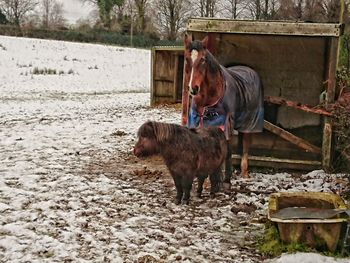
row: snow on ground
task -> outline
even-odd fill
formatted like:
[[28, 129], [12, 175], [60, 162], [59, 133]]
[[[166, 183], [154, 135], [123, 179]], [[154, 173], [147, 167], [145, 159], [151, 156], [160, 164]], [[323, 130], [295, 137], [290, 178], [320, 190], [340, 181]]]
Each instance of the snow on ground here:
[[[27, 38], [18, 38], [14, 42], [14, 38], [1, 36], [0, 50], [1, 54], [0, 66], [2, 70], [0, 79], [1, 91], [6, 91], [5, 96], [23, 96], [23, 93], [31, 92], [31, 96], [35, 95], [42, 96], [47, 95], [54, 96], [63, 93], [67, 95], [79, 93], [131, 92], [129, 91], [144, 92], [149, 91], [150, 82], [149, 78], [150, 74], [150, 51], [139, 49], [132, 49], [101, 45], [74, 43], [68, 43], [60, 41], [29, 39]], [[32, 75], [36, 67], [38, 70], [51, 69], [57, 71], [57, 75]]]
[[[202, 199], [193, 198], [190, 206], [177, 206], [172, 203], [175, 191], [172, 181], [161, 160], [156, 157], [148, 160], [139, 160], [131, 154], [137, 128], [147, 119], [176, 123], [180, 123], [180, 110], [176, 107], [149, 107], [150, 65], [150, 51], [109, 46], [7, 37], [0, 36], [0, 235], [0, 262], [249, 262], [261, 262], [264, 258], [255, 250], [256, 236], [262, 229], [267, 207], [269, 191], [338, 191], [348, 186], [334, 182], [343, 176], [316, 171], [303, 175], [253, 173], [251, 182], [236, 178], [232, 181], [234, 189], [252, 190], [220, 194], [214, 199], [209, 198], [207, 188]], [[273, 262], [309, 262], [310, 254], [298, 253], [271, 260]], [[349, 262], [345, 259], [338, 261], [312, 253], [313, 262]], [[62, 74], [50, 75], [34, 75], [35, 67], [39, 69], [49, 68]], [[256, 209], [235, 213], [231, 211], [232, 206], [241, 204], [251, 208], [253, 203]]]
[[316, 263], [314, 262], [321, 263], [335, 263], [333, 262], [342, 263], [340, 262], [346, 263], [350, 262], [350, 259], [335, 259], [330, 257], [322, 256], [318, 254], [314, 253], [297, 253], [293, 254], [285, 254], [279, 258], [271, 260], [271, 261], [265, 263]]

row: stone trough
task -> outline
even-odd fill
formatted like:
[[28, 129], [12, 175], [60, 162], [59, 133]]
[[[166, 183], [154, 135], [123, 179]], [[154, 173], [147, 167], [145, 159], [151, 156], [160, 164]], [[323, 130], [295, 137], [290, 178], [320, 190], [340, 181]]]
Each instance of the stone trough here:
[[315, 248], [325, 245], [330, 251], [334, 252], [338, 246], [344, 246], [344, 241], [341, 245], [341, 240], [347, 239], [344, 234], [349, 231], [345, 231], [350, 212], [342, 199], [337, 194], [318, 192], [283, 192], [271, 194], [269, 204], [268, 219], [277, 224], [278, 229], [281, 240], [285, 243], [303, 243], [310, 247]]

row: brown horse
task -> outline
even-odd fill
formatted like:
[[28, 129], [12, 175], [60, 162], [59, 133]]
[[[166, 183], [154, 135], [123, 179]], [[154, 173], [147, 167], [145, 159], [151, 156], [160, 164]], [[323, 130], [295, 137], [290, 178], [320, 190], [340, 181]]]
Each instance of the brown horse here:
[[263, 129], [264, 108], [263, 107], [263, 90], [261, 81], [257, 73], [251, 68], [244, 66], [237, 66], [226, 68], [219, 64], [216, 59], [207, 48], [208, 44], [208, 36], [201, 41], [193, 40], [186, 34], [185, 39], [185, 87], [188, 87], [184, 94], [185, 97], [189, 96], [192, 101], [187, 100], [190, 105], [186, 105], [186, 98], [184, 101], [184, 111], [183, 124], [189, 127], [218, 126], [222, 128], [228, 141], [228, 152], [225, 167], [225, 174], [224, 183], [230, 184], [232, 172], [232, 140], [233, 130], [237, 130], [240, 135], [239, 137], [242, 145], [241, 174], [244, 177], [249, 177], [248, 170], [248, 153], [251, 142], [251, 133], [261, 132]]

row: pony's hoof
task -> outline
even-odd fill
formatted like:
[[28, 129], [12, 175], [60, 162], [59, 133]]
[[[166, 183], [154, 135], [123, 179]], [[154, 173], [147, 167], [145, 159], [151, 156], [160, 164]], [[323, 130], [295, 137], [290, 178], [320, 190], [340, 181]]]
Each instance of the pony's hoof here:
[[213, 199], [215, 198], [215, 193], [210, 193], [210, 198]]
[[220, 184], [215, 185], [217, 186], [212, 187], [211, 192], [210, 190], [211, 194], [213, 193], [214, 194], [220, 192]]
[[231, 189], [231, 183], [229, 182], [224, 182], [222, 185], [224, 191], [227, 192], [225, 191], [230, 191]]
[[189, 205], [189, 200], [188, 199], [186, 200], [182, 200], [182, 204], [185, 205]]
[[199, 192], [195, 195], [199, 198], [202, 198], [202, 193], [199, 193]]
[[177, 199], [177, 197], [174, 202], [176, 205], [180, 205], [181, 203], [181, 199]]

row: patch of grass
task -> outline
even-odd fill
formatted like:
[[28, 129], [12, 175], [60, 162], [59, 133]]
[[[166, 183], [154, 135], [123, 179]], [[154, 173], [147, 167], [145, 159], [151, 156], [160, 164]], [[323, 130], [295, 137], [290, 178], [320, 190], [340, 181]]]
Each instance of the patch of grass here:
[[37, 67], [35, 67], [32, 72], [32, 74], [37, 75], [55, 75], [57, 74], [57, 70], [56, 69], [44, 68], [40, 69]]
[[312, 248], [304, 244], [300, 243], [293, 243], [287, 244], [282, 242], [279, 235], [278, 229], [276, 225], [270, 222], [265, 225], [265, 230], [263, 234], [259, 239], [258, 244], [258, 248], [261, 253], [265, 256], [270, 257], [276, 257], [284, 253], [307, 252], [312, 252], [321, 253], [327, 256], [336, 257], [341, 257], [339, 250], [333, 253], [327, 250], [326, 244], [323, 240], [317, 239], [316, 242], [316, 248]]
[[63, 70], [59, 70], [48, 68], [41, 68], [35, 67], [30, 73], [33, 75], [55, 75], [74, 74], [74, 71], [71, 69], [69, 69], [67, 73]]
[[283, 253], [283, 248], [282, 243], [279, 236], [278, 230], [276, 226], [268, 222], [265, 226], [265, 230], [262, 237], [259, 238], [259, 249], [262, 254], [268, 256], [274, 257], [278, 256]]
[[32, 67], [32, 63], [27, 64], [23, 64], [17, 63], [17, 65], [16, 63], [17, 67], [21, 68]]
[[96, 64], [94, 67], [90, 66], [88, 68], [89, 70], [94, 69], [98, 69], [98, 66]]

